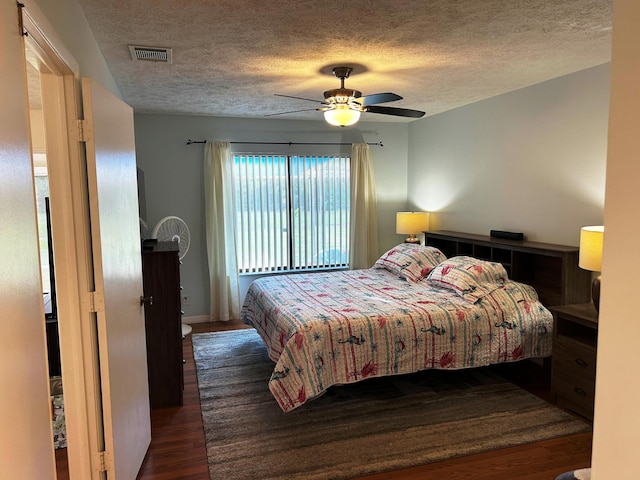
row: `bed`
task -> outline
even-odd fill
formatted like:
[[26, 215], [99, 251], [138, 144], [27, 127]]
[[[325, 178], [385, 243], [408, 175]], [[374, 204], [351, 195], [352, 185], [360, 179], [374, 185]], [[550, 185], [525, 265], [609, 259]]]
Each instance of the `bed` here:
[[260, 335], [275, 366], [268, 384], [271, 392], [283, 411], [287, 412], [322, 394], [331, 386], [356, 382], [372, 377], [410, 373], [425, 369], [462, 369], [551, 355], [553, 316], [540, 302], [534, 289], [527, 285], [510, 280], [502, 264], [461, 256], [448, 259], [435, 247], [401, 244], [385, 253], [371, 269], [282, 275], [257, 279], [249, 288], [241, 312], [244, 322], [254, 327]]

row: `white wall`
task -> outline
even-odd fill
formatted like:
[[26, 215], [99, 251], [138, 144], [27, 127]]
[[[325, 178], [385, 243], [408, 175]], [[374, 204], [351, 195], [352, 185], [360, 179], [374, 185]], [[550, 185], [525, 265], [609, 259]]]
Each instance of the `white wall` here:
[[[249, 119], [191, 116], [135, 114], [137, 163], [145, 175], [146, 204], [149, 233], [163, 216], [175, 215], [184, 219], [189, 226], [191, 234], [191, 247], [183, 262], [181, 270], [183, 293], [191, 299], [183, 309], [187, 318], [209, 315], [209, 289], [204, 224], [203, 162], [204, 144], [185, 145], [188, 139], [198, 140], [341, 143], [382, 141], [383, 147], [371, 146], [376, 179], [380, 254], [404, 239], [395, 233], [395, 212], [406, 209], [408, 125], [403, 123], [373, 123], [361, 122], [354, 127], [340, 128], [330, 127], [323, 121], [299, 121], [268, 119]], [[324, 146], [252, 145], [232, 144], [232, 152], [288, 153], [350, 153], [350, 146]], [[251, 280], [243, 278], [245, 284]]]
[[636, 252], [640, 235], [640, 97], [637, 92], [640, 81], [640, 31], [637, 27], [637, 20], [640, 16], [640, 3], [636, 0], [615, 0], [614, 7], [609, 154], [607, 162], [607, 172], [601, 308], [600, 307], [593, 451], [593, 480], [634, 480], [640, 477], [640, 457], [637, 452], [640, 435], [640, 369], [638, 361], [638, 340], [640, 336], [640, 322], [638, 318], [637, 273], [640, 269], [640, 257]]
[[45, 17], [49, 25], [53, 26], [54, 32], [45, 32], [46, 35], [54, 34], [59, 40], [59, 44], [63, 45], [78, 63], [80, 76], [90, 76], [121, 99], [122, 97], [117, 85], [95, 40], [94, 35], [77, 0], [23, 0], [29, 10], [30, 4], [35, 4]]
[[50, 432], [50, 420], [47, 381], [48, 376], [45, 352], [45, 338], [34, 200], [32, 167], [30, 158], [24, 52], [22, 40], [18, 35], [16, 3], [9, 0], [0, 0], [0, 70], [2, 74], [2, 88], [0, 92], [0, 206], [0, 220], [2, 227], [0, 246], [5, 254], [0, 259], [0, 321], [2, 332], [0, 339], [0, 389], [2, 396], [1, 407], [5, 413], [0, 431], [0, 478], [51, 478], [55, 467]]
[[491, 229], [523, 232], [531, 240], [562, 244], [578, 245], [580, 226], [592, 224], [602, 224], [607, 143], [609, 80], [609, 63], [426, 118], [409, 126], [408, 201], [418, 209], [432, 211], [431, 230], [442, 229], [488, 235]]

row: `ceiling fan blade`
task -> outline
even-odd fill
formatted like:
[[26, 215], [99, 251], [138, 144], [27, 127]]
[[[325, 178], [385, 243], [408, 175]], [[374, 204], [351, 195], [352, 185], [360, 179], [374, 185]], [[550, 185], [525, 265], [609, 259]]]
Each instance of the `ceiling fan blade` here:
[[296, 99], [314, 102], [317, 103], [325, 104], [327, 103], [321, 100], [317, 100], [300, 97], [287, 95], [279, 94], [273, 94], [276, 96], [288, 98]]
[[286, 114], [301, 112], [318, 110], [320, 109], [316, 108], [308, 108], [306, 109], [296, 110], [283, 112], [267, 114], [263, 115], [266, 117], [271, 116], [285, 115]]
[[365, 108], [365, 112], [375, 113], [398, 116], [405, 117], [416, 118], [420, 118], [424, 116], [426, 112], [415, 110], [400, 108], [382, 106], [372, 105]]
[[385, 103], [400, 100], [404, 98], [394, 93], [387, 92], [385, 93], [378, 93], [365, 96], [360, 98], [359, 101], [363, 106], [367, 106], [381, 103]]

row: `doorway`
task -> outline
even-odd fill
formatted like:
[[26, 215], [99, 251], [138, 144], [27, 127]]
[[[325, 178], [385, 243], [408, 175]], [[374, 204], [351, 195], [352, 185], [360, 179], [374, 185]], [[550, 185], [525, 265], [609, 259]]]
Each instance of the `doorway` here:
[[[36, 208], [43, 306], [44, 315], [42, 319], [45, 330], [48, 367], [52, 439], [55, 452], [55, 461], [58, 480], [69, 479], [67, 447], [67, 434], [60, 344], [56, 268], [56, 257], [60, 257], [54, 245], [54, 237], [62, 239], [61, 231], [54, 234], [53, 206], [63, 199], [52, 198], [50, 184], [49, 163], [46, 121], [44, 104], [47, 104], [52, 111], [47, 111], [49, 124], [62, 112], [56, 112], [60, 103], [56, 89], [46, 88], [46, 76], [57, 76], [53, 63], [33, 37], [25, 40], [25, 50], [31, 150]], [[60, 135], [59, 131], [52, 131], [49, 135]], [[49, 145], [56, 143], [50, 141]]]
[[[104, 479], [108, 475], [134, 479], [150, 440], [149, 401], [146, 377], [146, 355], [143, 312], [139, 298], [143, 295], [135, 171], [135, 144], [133, 136], [133, 111], [114, 95], [100, 95], [98, 86], [83, 94], [79, 77], [80, 67], [36, 3], [0, 2], [0, 39], [3, 74], [0, 156], [0, 217], [3, 227], [0, 243], [3, 248], [0, 312], [8, 321], [3, 323], [1, 380], [4, 404], [9, 413], [0, 437], [6, 461], [0, 462], [0, 478], [55, 478], [44, 304], [39, 250], [29, 114], [25, 43], [29, 43], [38, 62], [46, 151], [46, 171], [49, 182], [57, 314], [63, 386], [69, 475], [73, 479]], [[90, 71], [92, 59], [80, 46], [77, 52]], [[99, 221], [102, 205], [107, 217]], [[118, 157], [108, 155], [117, 150]]]
[[40, 70], [48, 70], [37, 54], [31, 42], [26, 42], [25, 49], [30, 127], [31, 127], [31, 148], [36, 204], [38, 241], [40, 258], [41, 280], [47, 355], [49, 378], [49, 390], [51, 401], [51, 418], [57, 475], [58, 479], [68, 478], [66, 427], [64, 408], [64, 398], [61, 367], [56, 291], [55, 268], [50, 196], [42, 96], [40, 76]]
[[86, 164], [83, 149], [71, 139], [72, 131], [67, 126], [76, 124], [79, 117], [77, 77], [77, 65], [64, 61], [28, 14], [24, 11], [24, 47], [29, 113], [30, 139], [41, 272], [42, 326], [45, 333], [49, 379], [49, 392], [51, 403], [49, 426], [58, 479], [74, 478], [98, 478], [105, 475], [99, 472], [99, 461], [93, 453], [104, 450], [100, 380], [95, 315], [87, 312], [80, 292], [91, 291], [94, 284], [88, 207], [86, 183]]
[[40, 13], [36, 12], [37, 25], [26, 8], [23, 13], [25, 55], [39, 77], [42, 106], [41, 124], [44, 134], [46, 173], [48, 180], [53, 260], [46, 267], [53, 267], [63, 396], [69, 477], [73, 479], [103, 479], [109, 477], [133, 478], [138, 471], [150, 442], [150, 425], [144, 314], [140, 299], [143, 295], [138, 213], [133, 112], [130, 107], [90, 78], [79, 79], [79, 66], [62, 45], [53, 46], [42, 32], [53, 32]]

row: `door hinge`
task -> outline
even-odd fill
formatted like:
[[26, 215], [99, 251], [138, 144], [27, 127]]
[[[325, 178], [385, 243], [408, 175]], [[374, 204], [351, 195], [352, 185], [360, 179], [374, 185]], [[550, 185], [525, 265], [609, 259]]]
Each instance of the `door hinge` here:
[[72, 124], [71, 132], [72, 138], [76, 141], [81, 142], [85, 142], [89, 141], [92, 137], [93, 133], [90, 122], [88, 122], [85, 120], [78, 120]]
[[82, 302], [85, 311], [92, 313], [104, 312], [104, 295], [100, 292], [90, 291], [92, 292], [87, 292], [83, 295]]
[[18, 17], [19, 29], [20, 35], [24, 36], [28, 36], [28, 32], [25, 28], [24, 25], [23, 14], [23, 10], [25, 7], [24, 3], [19, 2], [15, 2], [17, 3], [18, 11]]
[[111, 467], [111, 457], [108, 451], [100, 451], [96, 453], [97, 467], [99, 472], [107, 472]]

